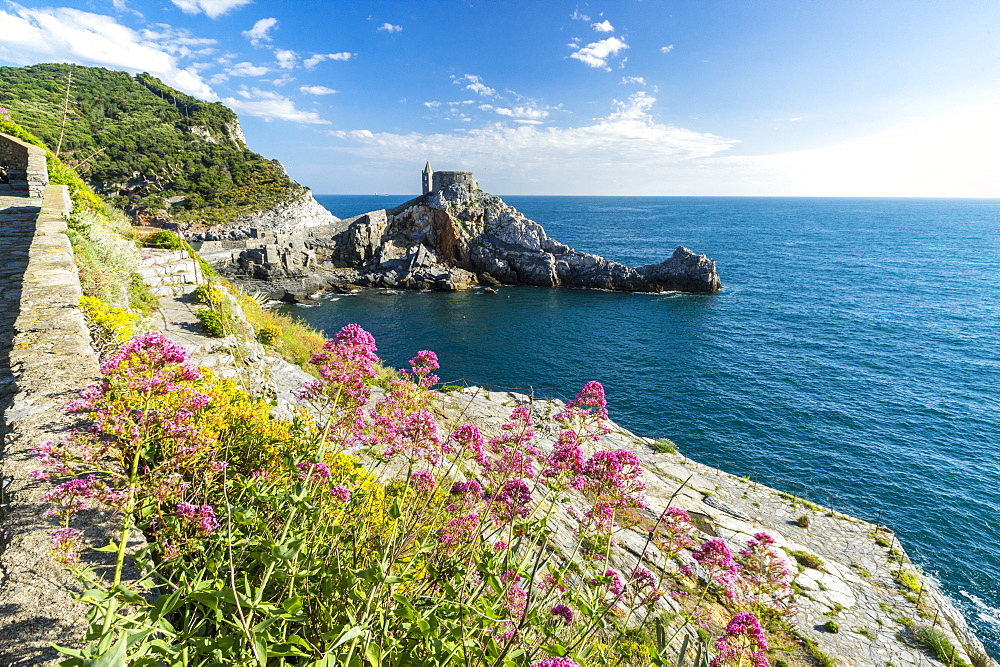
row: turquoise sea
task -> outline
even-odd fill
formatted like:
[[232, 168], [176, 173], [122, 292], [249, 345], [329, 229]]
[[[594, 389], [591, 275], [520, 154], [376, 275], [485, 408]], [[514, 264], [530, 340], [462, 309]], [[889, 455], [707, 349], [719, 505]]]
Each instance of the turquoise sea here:
[[[357, 322], [375, 334], [383, 358], [400, 367], [420, 348], [439, 353], [442, 378], [567, 398], [591, 378], [605, 383], [612, 418], [640, 434], [673, 438], [686, 455], [872, 520], [880, 519], [895, 529], [915, 561], [936, 577], [996, 656], [1000, 655], [1000, 258], [1000, 200], [506, 196], [504, 200], [544, 226], [549, 235], [573, 247], [633, 265], [663, 260], [680, 243], [716, 259], [725, 290], [715, 295], [613, 293], [587, 290], [507, 287], [494, 296], [478, 292], [330, 295], [320, 307], [290, 309], [330, 334], [346, 323]], [[409, 197], [319, 196], [319, 201], [341, 218], [400, 203]]]

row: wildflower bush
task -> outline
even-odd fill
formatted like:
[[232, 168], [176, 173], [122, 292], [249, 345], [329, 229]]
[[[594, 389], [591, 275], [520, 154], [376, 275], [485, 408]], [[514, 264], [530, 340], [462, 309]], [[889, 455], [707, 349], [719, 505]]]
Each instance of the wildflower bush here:
[[100, 358], [104, 358], [130, 340], [136, 335], [145, 329], [145, 323], [141, 314], [118, 307], [112, 306], [95, 297], [89, 296], [83, 296], [78, 300], [91, 334], [92, 343]]
[[[788, 578], [766, 534], [758, 534], [735, 558], [721, 539], [697, 545], [688, 515], [668, 506], [649, 533], [669, 562], [657, 567], [644, 553], [627, 567], [612, 566], [616, 535], [645, 504], [641, 464], [634, 452], [599, 447], [608, 427], [603, 387], [593, 381], [552, 417], [559, 436], [549, 452], [539, 450], [534, 414], [527, 406], [517, 407], [492, 439], [470, 422], [446, 430], [435, 415], [437, 356], [421, 350], [406, 370], [382, 380], [384, 389], [372, 393], [379, 371], [374, 339], [357, 325], [347, 325], [310, 360], [318, 378], [301, 388], [303, 408], [291, 422], [270, 417], [266, 403], [188, 363], [185, 351], [156, 332], [138, 335], [102, 364], [102, 378], [67, 409], [89, 417], [93, 426], [39, 447], [37, 479], [53, 485], [46, 497], [61, 526], [53, 535], [53, 553], [85, 583], [81, 599], [91, 606], [85, 648], [62, 648], [67, 665], [418, 665], [674, 665], [694, 655], [696, 664], [729, 665], [765, 665], [768, 647], [760, 621], [788, 610]], [[115, 554], [111, 569], [94, 565], [73, 516], [95, 504], [121, 514], [121, 535], [97, 549]], [[742, 608], [713, 645], [691, 645], [695, 623], [709, 627], [700, 604], [719, 596]], [[131, 557], [142, 573], [132, 582], [123, 578], [130, 534], [141, 529], [149, 545]], [[663, 616], [668, 594], [699, 599]], [[568, 520], [572, 528], [569, 549], [555, 531]], [[635, 632], [644, 620], [656, 624], [656, 637]], [[668, 575], [683, 579], [686, 591], [668, 590]]]

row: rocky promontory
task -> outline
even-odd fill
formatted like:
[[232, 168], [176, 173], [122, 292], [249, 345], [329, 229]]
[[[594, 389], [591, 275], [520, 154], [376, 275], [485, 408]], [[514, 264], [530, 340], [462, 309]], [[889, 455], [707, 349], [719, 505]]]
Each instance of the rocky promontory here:
[[249, 230], [245, 239], [242, 229], [200, 234], [202, 255], [229, 278], [271, 290], [309, 291], [353, 285], [393, 288], [458, 290], [475, 286], [520, 285], [580, 287], [639, 292], [683, 291], [688, 292], [715, 292], [722, 286], [714, 261], [681, 246], [662, 263], [632, 267], [572, 248], [549, 237], [542, 227], [497, 197], [456, 182], [413, 199], [393, 209], [375, 211], [333, 224]]

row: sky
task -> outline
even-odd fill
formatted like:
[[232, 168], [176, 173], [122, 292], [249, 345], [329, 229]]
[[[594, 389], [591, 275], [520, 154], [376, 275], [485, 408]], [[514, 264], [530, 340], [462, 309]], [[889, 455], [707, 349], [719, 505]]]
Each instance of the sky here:
[[320, 194], [416, 193], [425, 161], [436, 170], [473, 170], [483, 190], [499, 194], [608, 195], [1000, 197], [1000, 2], [964, 0], [621, 0], [593, 2], [499, 0], [341, 1], [319, 0], [55, 0], [51, 3], [0, 1], [0, 65], [67, 62], [154, 75], [186, 93], [228, 105], [238, 113], [251, 150], [282, 161], [292, 177]]

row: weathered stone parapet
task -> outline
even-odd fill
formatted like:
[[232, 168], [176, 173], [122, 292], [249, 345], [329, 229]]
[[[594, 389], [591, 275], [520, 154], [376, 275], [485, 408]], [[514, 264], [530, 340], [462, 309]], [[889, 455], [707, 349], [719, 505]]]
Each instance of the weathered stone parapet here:
[[[0, 306], [5, 317], [0, 318], [0, 441], [0, 478], [3, 491], [0, 495], [0, 665], [54, 665], [61, 657], [49, 644], [77, 645], [83, 635], [86, 605], [72, 601], [77, 582], [50, 556], [50, 533], [60, 526], [54, 518], [46, 517], [40, 500], [47, 488], [33, 483], [29, 475], [36, 467], [31, 450], [42, 443], [57, 439], [62, 431], [79, 425], [61, 408], [98, 377], [98, 364], [78, 302], [82, 293], [63, 214], [70, 209], [66, 186], [48, 186], [39, 212], [28, 213], [2, 206], [15, 198], [0, 200], [0, 247], [5, 257]], [[112, 522], [94, 510], [80, 516], [88, 540], [100, 541]]]
[[32, 145], [10, 135], [0, 134], [0, 165], [7, 167], [11, 193], [24, 194], [32, 198], [42, 198], [48, 181], [48, 176], [46, 162], [46, 154], [44, 149]]

